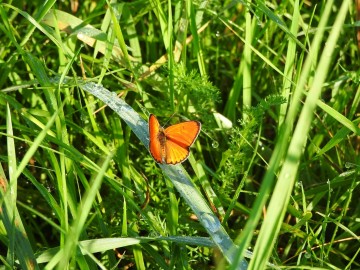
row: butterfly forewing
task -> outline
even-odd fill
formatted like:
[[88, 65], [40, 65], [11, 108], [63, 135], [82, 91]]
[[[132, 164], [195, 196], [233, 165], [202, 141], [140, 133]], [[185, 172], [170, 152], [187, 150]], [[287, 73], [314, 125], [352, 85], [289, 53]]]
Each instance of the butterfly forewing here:
[[197, 137], [200, 131], [201, 127], [201, 126], [200, 122], [196, 121], [186, 121], [188, 122], [184, 122], [177, 124], [173, 125], [165, 129], [165, 134], [167, 139], [172, 141], [183, 147], [189, 147], [193, 144]]
[[155, 116], [151, 114], [149, 118], [149, 134], [150, 138], [149, 147], [150, 152], [156, 162], [161, 163], [162, 163], [163, 158], [161, 143], [158, 137], [160, 130], [162, 133], [162, 128], [159, 123]]

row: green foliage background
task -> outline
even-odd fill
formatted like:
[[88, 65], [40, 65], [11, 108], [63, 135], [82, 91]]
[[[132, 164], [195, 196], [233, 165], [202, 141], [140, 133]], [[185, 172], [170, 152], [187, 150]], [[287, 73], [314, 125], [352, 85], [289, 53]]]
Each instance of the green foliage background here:
[[[357, 10], [354, 1], [157, 1], [34, 1], [0, 1], [0, 251], [1, 269], [129, 269], [263, 269], [267, 267], [341, 269], [359, 268], [359, 148], [360, 134], [359, 47], [357, 37]], [[216, 242], [216, 234], [211, 230], [219, 221], [214, 219], [214, 224], [206, 224], [192, 211], [198, 202], [184, 200], [173, 179], [165, 176], [166, 168], [157, 165], [136, 135], [141, 134], [142, 122], [135, 123], [135, 128], [122, 121], [119, 115], [84, 88], [91, 81], [119, 96], [147, 121], [149, 113], [156, 114], [165, 126], [190, 119], [202, 122], [202, 131], [193, 147], [191, 157], [183, 165], [196, 187], [220, 221], [226, 234], [237, 244], [233, 250]]]

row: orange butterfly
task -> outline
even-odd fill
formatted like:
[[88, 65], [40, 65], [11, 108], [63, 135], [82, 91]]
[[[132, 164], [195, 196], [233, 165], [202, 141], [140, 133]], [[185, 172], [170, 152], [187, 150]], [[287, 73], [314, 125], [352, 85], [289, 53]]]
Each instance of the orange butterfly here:
[[173, 125], [166, 128], [161, 127], [156, 117], [152, 114], [150, 114], [149, 119], [149, 131], [150, 137], [149, 146], [150, 152], [155, 161], [162, 164], [176, 164], [181, 163], [187, 159], [189, 155], [190, 151], [190, 146], [194, 143], [201, 129], [201, 123], [197, 121], [188, 121]]

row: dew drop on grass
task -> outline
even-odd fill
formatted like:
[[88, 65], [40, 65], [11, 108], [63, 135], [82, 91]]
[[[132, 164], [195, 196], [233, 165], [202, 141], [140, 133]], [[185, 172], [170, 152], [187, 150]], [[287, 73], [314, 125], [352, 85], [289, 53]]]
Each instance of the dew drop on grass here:
[[81, 121], [85, 124], [85, 125], [89, 123], [89, 118], [88, 117], [83, 115], [82, 113], [80, 116]]
[[213, 235], [212, 236], [212, 237], [214, 241], [214, 242], [218, 243], [221, 242], [221, 238], [216, 234], [215, 234]]
[[353, 168], [357, 165], [355, 164], [350, 162], [346, 162], [345, 164], [345, 168], [348, 169]]
[[118, 99], [117, 93], [115, 92], [111, 92], [112, 97], [116, 99], [117, 97]]
[[200, 217], [205, 227], [211, 231], [211, 232], [215, 232], [218, 231], [221, 225], [219, 220], [214, 216], [208, 213], [202, 213]]
[[213, 149], [214, 148], [218, 148], [219, 147], [219, 143], [217, 141], [213, 141], [212, 144]]
[[8, 168], [9, 172], [10, 175], [13, 174], [13, 168], [12, 163], [13, 165], [13, 161], [11, 158], [8, 162], [9, 166], [8, 165], [9, 169]]

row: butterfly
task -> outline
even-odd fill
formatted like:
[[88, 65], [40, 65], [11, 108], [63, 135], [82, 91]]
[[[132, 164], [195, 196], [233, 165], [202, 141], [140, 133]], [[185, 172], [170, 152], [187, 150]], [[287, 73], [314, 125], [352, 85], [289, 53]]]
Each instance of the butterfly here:
[[173, 125], [170, 126], [164, 129], [159, 123], [154, 114], [150, 114], [149, 119], [149, 132], [150, 136], [149, 147], [150, 153], [157, 163], [166, 164], [170, 164], [174, 165], [180, 163], [181, 163], [187, 159], [190, 153], [190, 148], [196, 139], [201, 129], [201, 123], [197, 121], [188, 121]]

